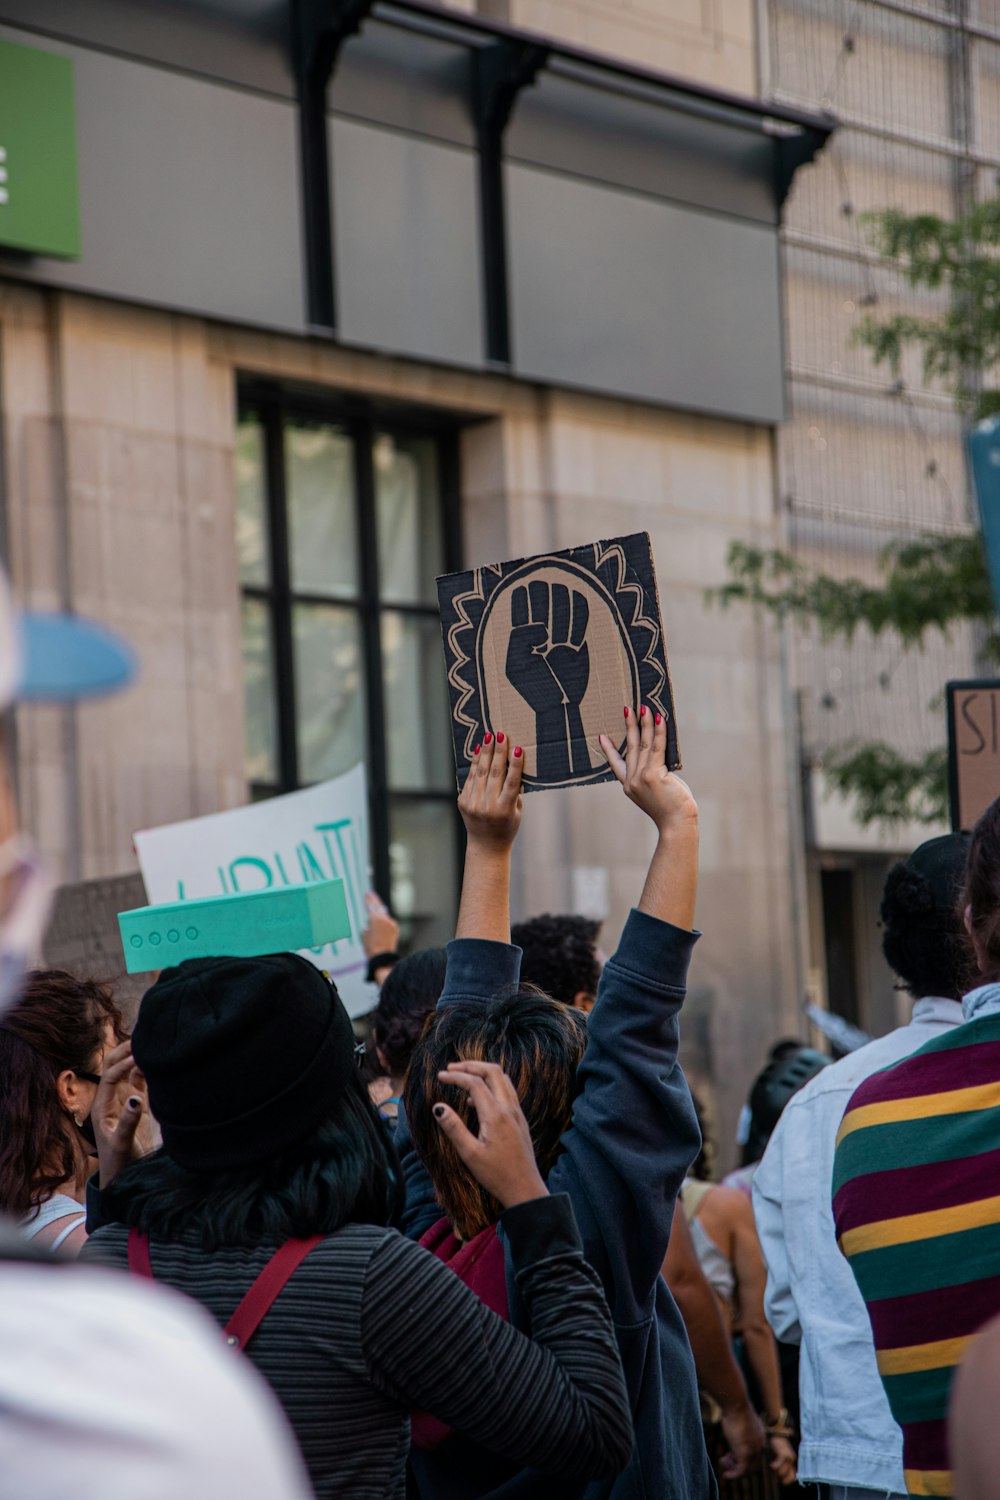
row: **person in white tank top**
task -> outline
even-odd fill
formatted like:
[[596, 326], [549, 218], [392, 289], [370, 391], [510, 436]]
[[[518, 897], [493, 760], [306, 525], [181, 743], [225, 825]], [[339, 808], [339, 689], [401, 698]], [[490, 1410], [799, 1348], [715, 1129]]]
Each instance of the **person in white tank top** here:
[[[106, 1063], [111, 1064], [105, 1076], [122, 1085], [130, 1100], [120, 1100], [119, 1109], [141, 1115], [140, 1095], [132, 1092], [132, 1059], [121, 1016], [108, 987], [78, 979], [60, 970], [29, 973], [21, 998], [0, 1019], [0, 1212], [14, 1220], [23, 1234], [39, 1245], [75, 1256], [86, 1239], [84, 1199], [87, 1179], [97, 1164], [91, 1119]], [[106, 1109], [109, 1089], [103, 1091]]]

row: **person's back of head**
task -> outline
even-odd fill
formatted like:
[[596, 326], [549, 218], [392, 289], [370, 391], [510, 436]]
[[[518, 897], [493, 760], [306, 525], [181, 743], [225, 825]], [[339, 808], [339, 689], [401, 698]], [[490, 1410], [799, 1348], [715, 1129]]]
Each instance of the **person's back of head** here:
[[401, 1176], [396, 1155], [357, 1072], [353, 1028], [334, 986], [304, 958], [288, 953], [256, 958], [193, 959], [164, 971], [143, 998], [132, 1039], [134, 1056], [147, 1081], [151, 1111], [162, 1129], [163, 1150], [126, 1168], [105, 1193], [106, 1216], [172, 1240], [190, 1234], [205, 1249], [330, 1234], [348, 1222], [391, 1223], [401, 1208]]
[[748, 1101], [749, 1121], [747, 1138], [743, 1146], [742, 1165], [747, 1167], [760, 1160], [782, 1113], [792, 1097], [831, 1062], [830, 1058], [800, 1043], [792, 1045], [784, 1041], [772, 1050], [771, 1058], [752, 1085]]
[[958, 1001], [963, 992], [968, 965], [967, 946], [961, 918], [960, 898], [970, 846], [970, 834], [954, 833], [924, 842], [905, 860], [894, 865], [887, 876], [880, 909], [883, 930], [882, 945], [885, 959], [904, 987], [915, 999], [935, 996]]
[[521, 978], [523, 983], [534, 986], [556, 999], [577, 1009], [589, 1011], [596, 997], [601, 970], [601, 962], [598, 951], [599, 922], [581, 916], [544, 914], [512, 926], [511, 942], [522, 949]]
[[968, 977], [972, 982], [978, 968], [978, 983], [995, 983], [1000, 981], [1000, 798], [996, 798], [980, 817], [971, 834], [964, 885], [959, 906], [964, 915], [964, 923], [974, 956], [974, 962], [970, 963]]
[[109, 988], [96, 982], [80, 980], [61, 970], [29, 972], [22, 994], [0, 1023], [0, 1211], [20, 1217], [74, 1176], [79, 1166], [84, 1141], [74, 1139], [72, 1111], [64, 1080], [67, 1073], [83, 1080], [92, 1095], [95, 1086], [87, 1075], [99, 1073], [105, 1046], [124, 1038], [123, 1019]]
[[558, 1156], [560, 1138], [569, 1125], [576, 1091], [576, 1073], [586, 1045], [586, 1026], [582, 1013], [535, 990], [526, 989], [482, 1003], [456, 1003], [439, 1010], [412, 1055], [403, 1099], [413, 1143], [433, 1181], [439, 1200], [457, 1235], [466, 1242], [498, 1219], [501, 1207], [472, 1176], [433, 1117], [433, 1105], [442, 1099], [475, 1131], [475, 1112], [464, 1090], [440, 1085], [438, 1074], [457, 1059], [492, 1062], [501, 1065], [514, 1085], [529, 1127], [540, 1173], [545, 1178]]
[[420, 1038], [428, 1016], [435, 1008], [444, 986], [447, 964], [447, 951], [441, 947], [414, 952], [394, 965], [385, 978], [372, 1019], [373, 1038], [380, 1062], [392, 1078], [401, 1079], [405, 1076], [413, 1050]]

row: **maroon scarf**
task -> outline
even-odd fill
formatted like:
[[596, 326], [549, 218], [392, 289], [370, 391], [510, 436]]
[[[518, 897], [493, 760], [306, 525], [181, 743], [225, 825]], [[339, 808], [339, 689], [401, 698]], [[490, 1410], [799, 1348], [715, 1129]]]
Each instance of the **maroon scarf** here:
[[[504, 1249], [492, 1224], [466, 1243], [458, 1240], [452, 1230], [448, 1218], [439, 1219], [421, 1238], [419, 1243], [445, 1263], [482, 1302], [507, 1322], [509, 1318]], [[429, 1413], [416, 1411], [411, 1413], [412, 1445], [422, 1450], [435, 1450], [454, 1430]]]

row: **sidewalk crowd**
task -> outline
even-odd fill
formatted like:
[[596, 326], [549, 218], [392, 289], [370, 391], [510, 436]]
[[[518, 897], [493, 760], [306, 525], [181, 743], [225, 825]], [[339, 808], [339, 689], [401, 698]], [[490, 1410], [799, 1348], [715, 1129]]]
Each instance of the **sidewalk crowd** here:
[[[158, 974], [129, 1035], [112, 986], [89, 975], [30, 969], [45, 917], [41, 872], [19, 825], [7, 768], [0, 808], [0, 1500], [393, 1498], [397, 1500], [773, 1500], [801, 1485], [835, 1500], [912, 1496], [1000, 1497], [1000, 1073], [1000, 798], [971, 831], [929, 840], [889, 872], [880, 909], [885, 957], [914, 1003], [910, 1022], [835, 1061], [792, 1038], [776, 1042], [751, 1091], [741, 1124], [742, 1163], [720, 1183], [705, 1118], [677, 1060], [687, 972], [697, 940], [698, 808], [689, 787], [666, 767], [667, 723], [639, 702], [624, 706], [624, 751], [600, 737], [623, 804], [622, 835], [654, 850], [624, 929], [606, 960], [597, 923], [549, 913], [510, 927], [510, 864], [523, 813], [523, 752], [500, 728], [483, 736], [458, 801], [468, 840], [456, 934], [446, 949], [398, 954], [396, 923], [373, 895], [367, 944], [380, 997], [361, 1045], [331, 980], [295, 954], [191, 959]], [[15, 620], [0, 579], [0, 679], [14, 696]], [[56, 697], [81, 697], [87, 682], [67, 672]]]

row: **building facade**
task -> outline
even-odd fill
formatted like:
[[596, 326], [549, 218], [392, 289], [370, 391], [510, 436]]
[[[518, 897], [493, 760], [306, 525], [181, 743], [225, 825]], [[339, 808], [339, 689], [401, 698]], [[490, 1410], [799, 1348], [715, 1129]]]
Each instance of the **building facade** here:
[[[133, 832], [320, 780], [365, 760], [371, 785], [372, 874], [416, 945], [445, 940], [454, 920], [460, 846], [433, 580], [440, 572], [643, 529], [653, 538], [684, 762], [704, 815], [700, 927], [684, 1045], [693, 1075], [716, 1081], [726, 1130], [772, 1039], [800, 1029], [808, 928], [797, 727], [786, 643], [763, 621], [706, 607], [704, 590], [723, 581], [730, 540], [777, 545], [788, 525], [777, 499], [776, 434], [785, 409], [778, 230], [784, 195], [830, 133], [816, 109], [756, 103], [759, 27], [750, 0], [634, 5], [564, 0], [480, 5], [267, 6], [224, 0], [189, 6], [1, 0], [0, 66], [24, 68], [23, 48], [72, 63], [80, 251], [5, 238], [0, 202], [0, 394], [5, 552], [20, 598], [38, 608], [75, 608], [123, 632], [141, 657], [139, 682], [119, 699], [70, 710], [25, 706], [16, 712], [16, 761], [25, 820], [64, 883], [134, 870]], [[608, 787], [530, 797], [516, 860], [515, 911], [582, 909], [603, 919], [609, 949], [642, 884], [651, 832]], [[14, 148], [6, 156], [9, 203], [21, 192]]]

